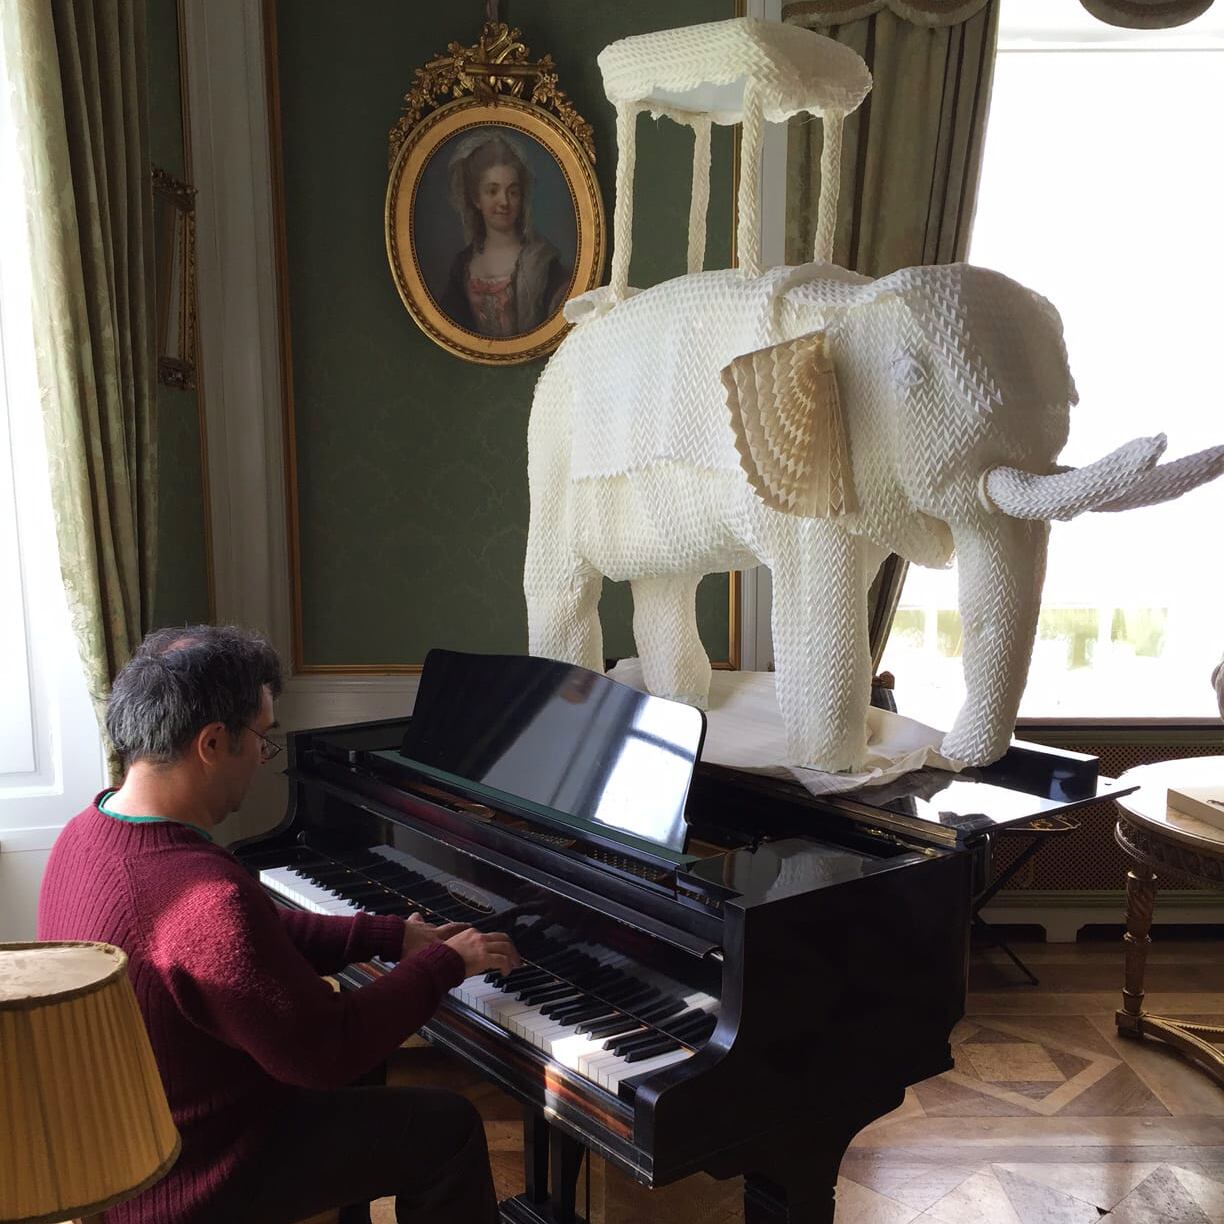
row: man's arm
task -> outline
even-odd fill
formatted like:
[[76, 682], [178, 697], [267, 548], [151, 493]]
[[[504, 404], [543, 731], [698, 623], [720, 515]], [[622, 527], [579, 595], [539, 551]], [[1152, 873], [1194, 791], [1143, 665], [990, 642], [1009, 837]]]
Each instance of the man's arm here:
[[361, 914], [354, 916], [320, 915], [277, 907], [286, 936], [319, 974], [331, 974], [352, 963], [369, 960], [376, 957], [391, 961], [400, 960], [404, 939], [404, 919], [388, 915]]
[[[466, 975], [464, 955], [444, 944], [434, 944], [411, 955], [369, 986], [356, 991], [334, 992], [290, 940], [287, 926], [252, 880], [213, 879], [156, 907], [158, 918], [148, 941], [149, 957], [186, 1016], [207, 1033], [250, 1054], [274, 1079], [306, 1088], [343, 1087], [378, 1064], [432, 1016], [445, 993]], [[362, 929], [362, 919], [320, 919]], [[403, 922], [392, 954], [399, 955]], [[334, 937], [328, 927], [325, 941]]]

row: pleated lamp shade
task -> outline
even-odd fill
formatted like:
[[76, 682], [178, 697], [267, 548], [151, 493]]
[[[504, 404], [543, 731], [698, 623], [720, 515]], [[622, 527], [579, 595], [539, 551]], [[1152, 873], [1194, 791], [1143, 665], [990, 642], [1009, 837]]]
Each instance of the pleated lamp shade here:
[[177, 1158], [180, 1146], [136, 999], [126, 973], [127, 957], [120, 949], [100, 942], [0, 944], [0, 1222], [36, 1224], [102, 1211], [143, 1190], [165, 1174]]

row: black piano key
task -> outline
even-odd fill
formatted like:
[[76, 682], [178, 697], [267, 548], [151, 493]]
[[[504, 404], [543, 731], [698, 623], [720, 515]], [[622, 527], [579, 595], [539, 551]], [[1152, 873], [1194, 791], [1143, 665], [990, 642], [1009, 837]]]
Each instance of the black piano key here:
[[641, 1028], [640, 1022], [631, 1017], [619, 1016], [610, 1020], [596, 1022], [578, 1027], [578, 1032], [590, 1036], [594, 1039], [626, 1033]]
[[[588, 995], [578, 990], [573, 998], [554, 1000], [540, 1008], [542, 1014], [561, 1022], [569, 1022], [565, 1013], [575, 1011], [586, 1011], [595, 1004]], [[613, 1009], [607, 1006], [607, 1011], [610, 1016]]]
[[550, 1013], [551, 1017], [560, 1023], [576, 1024], [583, 1021], [610, 1018], [617, 1013], [615, 1008], [597, 1001], [583, 1000], [582, 1001], [558, 1007]]
[[360, 907], [364, 907], [365, 903], [369, 901], [384, 901], [392, 898], [392, 894], [377, 885], [361, 886], [340, 885], [333, 888], [342, 898], [353, 902]]
[[547, 981], [554, 981], [551, 975], [542, 970], [525, 966], [510, 972], [505, 976], [501, 984], [504, 989], [513, 990], [527, 984], [537, 985]]
[[668, 1031], [688, 1044], [695, 1044], [705, 1040], [714, 1030], [717, 1024], [717, 1016], [707, 1013], [701, 1021], [695, 1021], [682, 1027], [668, 1024]]
[[641, 1034], [622, 1037], [617, 1039], [620, 1043], [620, 1052], [626, 1055], [641, 1046], [655, 1043], [660, 1040], [672, 1041], [678, 1049], [681, 1043], [678, 1039], [649, 1025], [645, 1032]]
[[634, 1048], [640, 1043], [653, 1041], [660, 1036], [658, 1031], [639, 1024], [640, 1031], [610, 1035], [604, 1042], [604, 1048], [611, 1052], [619, 1055], [625, 1053]]
[[404, 901], [391, 897], [384, 901], [375, 901], [361, 907], [372, 914], [394, 916], [406, 918], [417, 911]]
[[625, 1062], [632, 1063], [642, 1061], [680, 1048], [681, 1042], [663, 1037], [650, 1042], [636, 1046], [633, 1050], [624, 1054]]
[[702, 1009], [694, 1008], [668, 1021], [666, 1027], [667, 1031], [681, 1036], [690, 1029], [699, 1027], [705, 1023], [709, 1014]]
[[666, 998], [666, 995], [663, 1001], [644, 1008], [636, 1007], [632, 1009], [634, 1014], [644, 1021], [654, 1023], [678, 1014], [684, 1010], [685, 1005], [682, 1000]]
[[536, 989], [519, 992], [516, 996], [519, 1000], [530, 1006], [537, 1006], [542, 1003], [564, 998], [578, 998], [578, 993], [566, 983], [550, 987], [540, 987]]

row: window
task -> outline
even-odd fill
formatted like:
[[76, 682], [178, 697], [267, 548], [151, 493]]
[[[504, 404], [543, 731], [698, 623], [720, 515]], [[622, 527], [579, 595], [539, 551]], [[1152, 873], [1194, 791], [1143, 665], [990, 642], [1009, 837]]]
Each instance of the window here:
[[[1219, 372], [1224, 313], [1224, 149], [1217, 128], [1224, 111], [1224, 18], [1215, 12], [1173, 31], [1125, 31], [1103, 25], [1066, 0], [1004, 0], [996, 74], [970, 260], [1003, 272], [1049, 298], [1061, 312], [1079, 396], [1062, 462], [1083, 465], [1135, 436], [1167, 433], [1169, 459], [1224, 441], [1224, 400]], [[1218, 708], [1208, 678], [1224, 647], [1224, 480], [1171, 503], [1118, 515], [1091, 514], [1053, 526], [1042, 611], [1021, 718], [1087, 719], [1216, 717]], [[911, 567], [882, 667], [895, 673], [902, 712], [938, 726], [949, 727], [963, 699], [955, 574]]]
[[30, 934], [31, 914], [6, 911], [4, 901], [10, 894], [22, 898], [38, 878], [13, 861], [32, 857], [7, 851], [45, 851], [57, 827], [87, 803], [106, 777], [101, 744], [69, 620], [60, 576], [43, 437], [31, 310], [32, 294], [25, 197], [14, 102], [18, 90], [8, 76], [2, 26], [0, 21], [0, 697], [0, 850], [5, 851], [0, 867], [0, 938], [15, 938], [14, 931]]

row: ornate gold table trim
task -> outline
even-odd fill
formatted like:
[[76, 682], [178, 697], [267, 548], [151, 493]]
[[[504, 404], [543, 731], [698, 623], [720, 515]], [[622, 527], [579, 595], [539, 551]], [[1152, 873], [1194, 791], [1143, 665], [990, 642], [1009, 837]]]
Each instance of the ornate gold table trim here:
[[1158, 837], [1123, 815], [1118, 818], [1114, 836], [1119, 846], [1139, 867], [1128, 873], [1127, 888], [1125, 951], [1125, 982], [1122, 1007], [1115, 1016], [1118, 1035], [1137, 1040], [1145, 1037], [1171, 1046], [1215, 1081], [1224, 1087], [1224, 1052], [1218, 1045], [1224, 1042], [1224, 1027], [1175, 1020], [1142, 1011], [1144, 971], [1155, 905], [1155, 870], [1175, 872], [1212, 887], [1224, 888], [1224, 858], [1200, 852], [1183, 843]]

